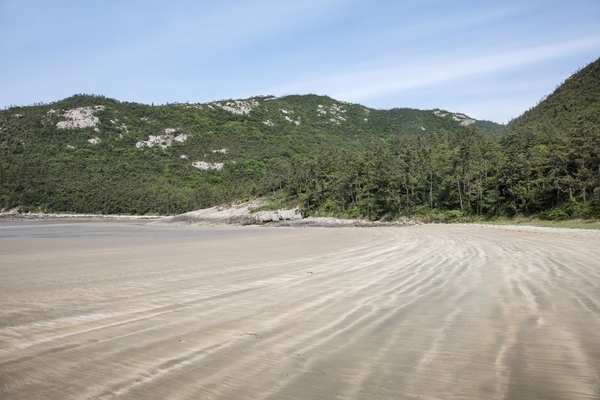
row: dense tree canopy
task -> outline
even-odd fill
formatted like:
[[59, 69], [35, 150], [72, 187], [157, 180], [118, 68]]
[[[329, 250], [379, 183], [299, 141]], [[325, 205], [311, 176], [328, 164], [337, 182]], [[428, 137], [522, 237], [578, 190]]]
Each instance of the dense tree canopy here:
[[501, 216], [532, 215], [547, 219], [600, 218], [600, 61], [596, 61], [576, 73], [538, 105], [509, 123], [503, 135], [494, 134], [495, 130], [483, 130], [481, 126], [472, 125], [456, 129], [395, 136], [385, 141], [373, 142], [360, 151], [324, 149], [315, 157], [302, 161], [303, 166], [291, 166], [286, 190], [289, 196], [300, 200], [305, 208], [326, 212], [335, 212], [375, 219], [418, 215], [447, 220], [463, 215]]
[[[544, 218], [600, 218], [600, 61], [596, 61], [574, 74], [542, 102], [505, 126], [470, 119], [466, 116], [442, 110], [423, 111], [410, 109], [377, 110], [316, 95], [256, 98], [203, 104], [170, 104], [159, 106], [125, 103], [99, 96], [77, 95], [53, 104], [10, 108], [0, 112], [0, 208], [20, 207], [24, 210], [146, 214], [172, 214], [254, 196], [271, 195], [279, 204], [298, 204], [308, 213], [323, 213], [375, 219], [391, 219], [418, 216], [449, 220], [465, 215], [495, 216], [534, 215]], [[87, 126], [69, 120], [69, 110], [88, 108]]]

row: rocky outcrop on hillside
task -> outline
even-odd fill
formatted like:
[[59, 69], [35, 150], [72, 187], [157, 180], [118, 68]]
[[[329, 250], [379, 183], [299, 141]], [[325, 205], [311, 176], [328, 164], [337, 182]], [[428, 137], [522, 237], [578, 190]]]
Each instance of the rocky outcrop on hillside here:
[[180, 134], [175, 136], [176, 129], [172, 128], [167, 128], [164, 135], [149, 135], [148, 141], [138, 141], [136, 144], [136, 148], [141, 149], [145, 147], [152, 148], [155, 144], [163, 149], [163, 150], [172, 145], [174, 141], [182, 143], [188, 139], [188, 134]]
[[[61, 121], [56, 124], [57, 128], [62, 129], [71, 129], [80, 128], [93, 127], [97, 126], [99, 122], [99, 118], [93, 115], [94, 111], [99, 110], [103, 110], [105, 106], [96, 106], [92, 109], [91, 107], [82, 107], [66, 111], [63, 115], [66, 119], [65, 121]], [[55, 110], [51, 110], [52, 113]]]
[[259, 102], [254, 99], [247, 100], [235, 100], [227, 101], [223, 104], [220, 102], [212, 103], [221, 108], [234, 114], [243, 115], [248, 114], [255, 108], [259, 105]]

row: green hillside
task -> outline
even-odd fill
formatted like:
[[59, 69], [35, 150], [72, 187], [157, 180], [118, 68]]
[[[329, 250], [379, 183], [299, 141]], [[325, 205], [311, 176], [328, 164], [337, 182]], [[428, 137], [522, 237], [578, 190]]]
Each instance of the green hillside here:
[[271, 196], [272, 206], [299, 205], [308, 214], [322, 214], [392, 220], [417, 215], [434, 220], [454, 221], [469, 216], [491, 217], [525, 215], [547, 219], [600, 218], [600, 60], [596, 60], [566, 80], [546, 99], [505, 126], [486, 121], [476, 121], [462, 114], [439, 110], [392, 109], [378, 110], [317, 95], [266, 96], [201, 104], [171, 104], [156, 106], [121, 102], [99, 96], [77, 95], [52, 104], [8, 108], [0, 112], [0, 208], [11, 209], [97, 213], [173, 214], [255, 196]]
[[467, 125], [489, 131], [501, 131], [504, 127], [487, 121], [477, 122], [464, 115], [441, 110], [424, 111], [411, 109], [376, 110], [316, 95], [290, 96], [279, 98], [269, 96], [238, 100], [227, 100], [205, 104], [171, 104], [155, 106], [123, 102], [99, 96], [77, 95], [54, 103], [12, 108], [0, 111], [0, 208], [8, 209], [19, 206], [24, 210], [146, 214], [172, 214], [210, 206], [231, 200], [268, 193], [286, 185], [280, 174], [295, 162], [312, 158], [322, 149], [357, 152], [371, 144], [406, 136], [421, 136], [436, 132], [454, 132]]
[[506, 160], [504, 170], [506, 191], [516, 208], [541, 215], [545, 218], [600, 217], [600, 59], [580, 70], [570, 77], [542, 102], [508, 124], [508, 134], [505, 141]]
[[427, 130], [418, 135], [395, 135], [384, 141], [372, 142], [362, 150], [326, 149], [313, 158], [293, 162], [283, 175], [283, 201], [294, 201], [310, 212], [330, 213], [381, 219], [417, 215], [434, 220], [450, 221], [463, 219], [467, 216], [491, 217], [524, 215], [545, 219], [600, 218], [600, 60], [596, 60], [569, 78], [541, 103], [510, 123], [499, 135], [495, 128], [482, 123], [448, 129]]

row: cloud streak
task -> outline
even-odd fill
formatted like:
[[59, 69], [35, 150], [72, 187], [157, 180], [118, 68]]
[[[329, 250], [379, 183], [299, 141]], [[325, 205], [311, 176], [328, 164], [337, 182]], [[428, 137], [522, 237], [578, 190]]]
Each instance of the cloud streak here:
[[567, 57], [600, 48], [600, 35], [593, 36], [517, 50], [488, 54], [481, 54], [458, 60], [451, 54], [420, 59], [414, 62], [403, 63], [392, 67], [372, 68], [336, 74], [314, 80], [302, 81], [272, 88], [270, 92], [277, 94], [315, 92], [324, 92], [338, 98], [353, 101], [364, 101], [397, 92], [429, 87], [481, 75], [494, 73], [523, 66]]
[[[310, 0], [298, 2], [283, 2], [275, 0], [226, 0], [210, 3], [187, 0], [132, 0], [92, 2], [69, 0], [0, 0], [0, 54], [4, 55], [0, 68], [0, 105], [27, 104], [36, 101], [53, 101], [77, 93], [96, 93], [131, 101], [160, 103], [187, 100], [200, 102], [262, 94], [318, 93], [377, 107], [446, 107], [450, 110], [473, 104], [495, 104], [494, 109], [480, 109], [484, 114], [477, 117], [498, 120], [514, 111], [514, 104], [528, 104], [544, 95], [576, 68], [600, 55], [600, 4], [595, 0], [572, 0], [568, 4], [557, 0], [507, 0], [499, 4], [469, 0], [450, 2], [441, 0], [369, 2], [365, 0]], [[519, 87], [526, 82], [530, 90], [517, 90], [504, 109], [499, 104], [507, 98], [506, 88]]]

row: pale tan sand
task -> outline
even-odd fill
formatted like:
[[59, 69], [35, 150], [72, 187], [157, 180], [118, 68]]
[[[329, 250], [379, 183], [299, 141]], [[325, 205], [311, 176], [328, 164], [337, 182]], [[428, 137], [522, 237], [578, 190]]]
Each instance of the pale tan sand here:
[[[66, 235], [71, 226], [38, 225], [26, 235], [16, 226], [0, 226], [0, 398], [79, 399], [90, 398], [273, 399], [449, 399], [599, 399], [600, 395], [600, 242], [597, 234], [547, 233], [542, 234], [468, 226], [417, 226], [401, 228], [290, 229], [286, 228], [189, 228], [135, 227], [135, 231], [115, 236], [115, 229], [129, 230], [128, 224], [85, 224], [85, 230]], [[194, 236], [198, 231], [218, 236]], [[111, 236], [101, 234], [111, 226]]]

